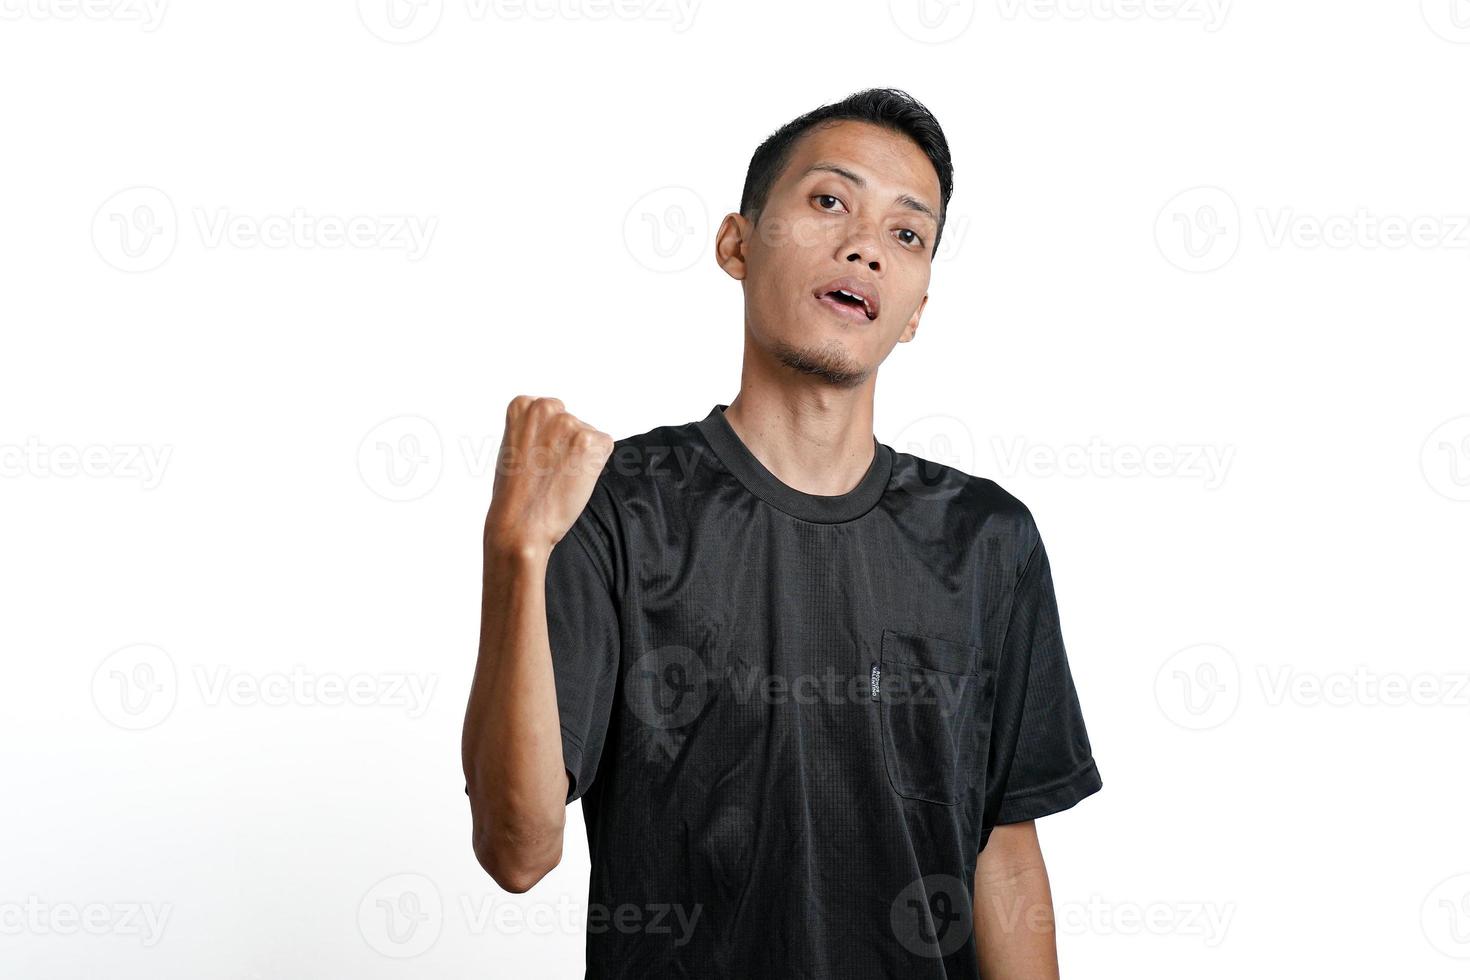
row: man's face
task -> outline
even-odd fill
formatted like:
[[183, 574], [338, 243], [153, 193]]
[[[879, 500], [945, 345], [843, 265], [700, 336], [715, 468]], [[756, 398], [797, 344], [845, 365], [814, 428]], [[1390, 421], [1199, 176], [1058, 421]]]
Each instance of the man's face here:
[[[754, 228], [741, 215], [728, 216], [720, 231], [720, 263], [731, 275], [744, 281], [747, 326], [756, 344], [792, 368], [817, 376], [840, 388], [863, 383], [897, 344], [913, 338], [927, 295], [940, 200], [939, 180], [931, 162], [910, 138], [866, 122], [844, 121], [812, 129], [799, 140], [785, 170], [776, 182]], [[844, 279], [866, 304], [833, 293], [834, 282]]]

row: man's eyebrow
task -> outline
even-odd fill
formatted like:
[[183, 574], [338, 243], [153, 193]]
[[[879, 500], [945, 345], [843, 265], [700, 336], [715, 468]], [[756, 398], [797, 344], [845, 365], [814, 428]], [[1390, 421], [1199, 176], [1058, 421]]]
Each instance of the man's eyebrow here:
[[[826, 162], [819, 162], [810, 166], [803, 176], [804, 177], [814, 172], [823, 171], [831, 172], [841, 176], [860, 188], [865, 188], [868, 184], [863, 177], [837, 164]], [[937, 216], [931, 207], [911, 195], [901, 194], [894, 201], [906, 208], [927, 215], [937, 226], [939, 222]]]

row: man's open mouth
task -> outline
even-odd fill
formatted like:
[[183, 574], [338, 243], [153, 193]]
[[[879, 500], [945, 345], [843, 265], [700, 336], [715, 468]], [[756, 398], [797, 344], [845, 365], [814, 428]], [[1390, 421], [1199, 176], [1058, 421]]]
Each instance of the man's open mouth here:
[[815, 293], [816, 298], [825, 305], [844, 315], [871, 321], [876, 319], [878, 312], [877, 290], [872, 286], [854, 279], [842, 279], [827, 284]]

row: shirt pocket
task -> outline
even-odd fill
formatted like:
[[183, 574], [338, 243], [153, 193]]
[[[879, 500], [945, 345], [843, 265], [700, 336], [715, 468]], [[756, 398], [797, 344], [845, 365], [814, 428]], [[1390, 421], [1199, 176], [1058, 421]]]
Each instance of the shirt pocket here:
[[872, 697], [877, 700], [885, 765], [893, 789], [900, 797], [943, 805], [957, 805], [969, 789], [982, 783], [988, 746], [989, 718], [986, 701], [994, 695], [991, 671], [984, 666], [981, 648], [968, 643], [884, 628], [881, 639], [880, 658], [872, 679]]

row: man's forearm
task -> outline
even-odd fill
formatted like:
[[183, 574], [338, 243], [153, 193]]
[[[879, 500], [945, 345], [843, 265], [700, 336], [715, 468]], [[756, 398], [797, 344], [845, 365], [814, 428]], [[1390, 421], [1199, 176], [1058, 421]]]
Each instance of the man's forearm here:
[[974, 924], [981, 980], [1057, 980], [1059, 973], [1055, 936], [1055, 919], [1049, 882], [1032, 821], [1022, 824], [996, 826], [976, 865]]
[[546, 571], [549, 553], [537, 548], [525, 548], [486, 539], [480, 646], [463, 732], [462, 756], [474, 822], [474, 850], [483, 867], [508, 891], [524, 892], [558, 863], [561, 854], [567, 786], [545, 608]]

